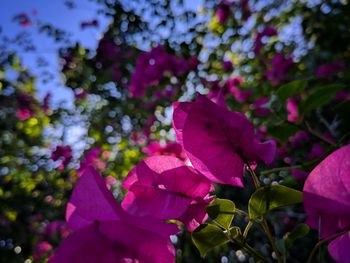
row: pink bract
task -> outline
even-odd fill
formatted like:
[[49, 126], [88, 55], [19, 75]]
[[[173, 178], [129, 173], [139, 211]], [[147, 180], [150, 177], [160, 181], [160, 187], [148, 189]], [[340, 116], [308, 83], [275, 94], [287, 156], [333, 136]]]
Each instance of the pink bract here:
[[288, 116], [287, 118], [289, 122], [291, 122], [295, 123], [299, 121], [299, 112], [298, 103], [297, 99], [292, 97], [293, 98], [289, 98], [287, 101], [286, 107], [288, 112]]
[[122, 263], [129, 262], [152, 263], [150, 262], [161, 263], [163, 262], [170, 263], [175, 263], [175, 251], [168, 236], [177, 232], [177, 228], [173, 225], [167, 224], [153, 218], [139, 217], [132, 216], [124, 212], [114, 199], [112, 194], [106, 187], [103, 178], [93, 169], [89, 167], [84, 172], [78, 181], [73, 191], [70, 201], [67, 206], [66, 217], [67, 223], [74, 231], [68, 238], [64, 240], [54, 254], [49, 260], [50, 263], [72, 262], [101, 262], [106, 263], [113, 262]]
[[56, 161], [60, 160], [61, 162], [59, 169], [64, 169], [70, 162], [73, 156], [71, 147], [68, 145], [60, 145], [62, 146], [57, 146], [55, 150], [53, 151], [51, 155], [51, 159], [54, 161]]
[[102, 153], [101, 149], [98, 147], [93, 147], [93, 148], [89, 150], [86, 154], [84, 158], [80, 163], [80, 166], [78, 170], [78, 175], [81, 175], [87, 167], [91, 166], [98, 170], [104, 170], [106, 165], [105, 164], [105, 163], [100, 157]]
[[143, 148], [143, 152], [149, 155], [149, 156], [160, 155], [164, 155], [173, 156], [178, 158], [184, 160], [186, 159], [184, 155], [182, 147], [179, 143], [175, 142], [167, 142], [163, 144], [160, 143], [156, 141], [152, 141], [154, 142], [150, 142], [147, 146]]
[[[350, 227], [350, 144], [337, 150], [331, 154], [315, 167], [306, 180], [303, 191], [304, 193], [304, 204], [305, 210], [308, 216], [307, 223], [312, 227], [316, 229], [320, 229], [320, 235], [324, 238], [342, 231]], [[350, 262], [349, 257], [343, 255], [348, 255], [349, 241], [349, 232], [331, 242], [328, 248], [331, 255], [339, 262]]]
[[276, 148], [276, 142], [271, 140], [261, 143], [257, 138], [253, 126], [243, 114], [229, 111], [226, 106], [222, 107], [214, 103], [205, 97], [200, 95], [195, 102], [174, 103], [173, 126], [175, 130], [178, 141], [182, 145], [187, 156], [191, 162], [194, 168], [204, 175], [213, 182], [243, 187], [242, 179], [245, 162], [256, 162], [261, 160], [268, 164], [272, 162], [275, 156]]
[[207, 178], [198, 173], [191, 167], [185, 166], [183, 162], [176, 157], [168, 156], [154, 156], [145, 159], [136, 165], [130, 172], [123, 183], [123, 187], [129, 191], [122, 203], [122, 207], [131, 214], [140, 215], [152, 215], [163, 220], [176, 219], [183, 222], [189, 231], [192, 231], [200, 225], [207, 217], [205, 210], [207, 205], [211, 202], [212, 198], [208, 196], [212, 188], [212, 184]]

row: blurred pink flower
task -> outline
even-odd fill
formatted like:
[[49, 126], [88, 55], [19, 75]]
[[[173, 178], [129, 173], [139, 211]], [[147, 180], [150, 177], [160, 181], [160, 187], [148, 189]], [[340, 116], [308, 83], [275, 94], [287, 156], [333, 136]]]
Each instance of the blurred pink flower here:
[[32, 23], [28, 15], [24, 13], [21, 13], [13, 17], [13, 20], [17, 22], [22, 26], [24, 27], [28, 27], [32, 25]]
[[309, 173], [298, 169], [292, 169], [291, 172], [292, 176], [294, 176], [296, 180], [300, 180], [299, 181], [303, 180], [307, 177]]
[[54, 161], [56, 161], [60, 160], [61, 162], [59, 169], [63, 170], [70, 162], [73, 156], [72, 155], [72, 150], [70, 146], [68, 144], [67, 146], [61, 145], [62, 146], [57, 146], [55, 150], [53, 151], [51, 155], [51, 159]]
[[295, 135], [289, 137], [288, 140], [291, 143], [292, 147], [296, 148], [301, 146], [307, 141], [311, 138], [310, 137], [308, 133], [304, 131], [299, 131], [295, 133]]
[[91, 166], [97, 170], [102, 171], [104, 170], [106, 166], [105, 163], [100, 157], [102, 153], [102, 150], [98, 147], [94, 147], [88, 151], [85, 155], [83, 160], [80, 162], [80, 166], [78, 170], [78, 174], [79, 176], [83, 173], [86, 168]]
[[232, 15], [231, 7], [235, 4], [232, 2], [228, 2], [230, 1], [223, 0], [218, 4], [216, 8], [215, 15], [217, 17], [218, 21], [220, 24], [224, 24], [230, 15]]
[[183, 58], [167, 53], [167, 52], [163, 46], [157, 46], [148, 52], [144, 52], [137, 57], [136, 63], [136, 67], [131, 77], [131, 82], [129, 88], [130, 93], [134, 97], [140, 97], [144, 95], [147, 87], [158, 85], [159, 82], [163, 79], [166, 74], [170, 74], [176, 77], [180, 77], [197, 66], [198, 60], [193, 58], [188, 61]]
[[290, 97], [292, 98], [288, 98], [286, 106], [287, 108], [288, 114], [287, 118], [289, 122], [291, 122], [295, 123], [299, 121], [299, 117], [298, 100], [294, 97]]
[[310, 159], [310, 160], [319, 158], [325, 155], [326, 152], [325, 151], [320, 145], [321, 144], [316, 143], [313, 143], [312, 146], [311, 151], [307, 154], [307, 158]]
[[224, 70], [228, 71], [232, 71], [233, 69], [233, 65], [231, 61], [226, 61], [228, 60], [222, 62], [223, 68]]
[[51, 92], [47, 92], [47, 93], [44, 98], [43, 101], [42, 107], [43, 111], [45, 114], [49, 113], [50, 109], [50, 101], [52, 96]]
[[267, 104], [269, 104], [268, 103], [270, 99], [266, 97], [262, 97], [257, 99], [253, 102], [252, 107], [256, 116], [262, 117], [266, 116], [270, 114], [270, 110]]
[[[307, 221], [311, 228], [319, 229], [322, 238], [326, 238], [350, 227], [350, 144], [337, 150], [324, 159], [321, 163], [317, 165], [309, 175], [305, 183], [303, 191], [304, 193], [304, 207], [308, 216]], [[333, 258], [338, 262], [350, 262], [348, 254], [350, 242], [350, 233], [348, 232], [335, 239], [328, 244], [328, 249]]]
[[45, 257], [47, 257], [52, 250], [53, 248], [51, 244], [49, 242], [45, 241], [39, 241], [41, 242], [37, 243], [35, 247], [33, 252], [33, 256], [34, 260], [39, 260]]
[[17, 100], [18, 106], [16, 112], [16, 116], [21, 120], [25, 120], [35, 116], [35, 112], [34, 108], [35, 100], [33, 96], [29, 94], [23, 93], [22, 93], [17, 96]]
[[45, 237], [51, 239], [64, 239], [68, 236], [70, 232], [67, 226], [65, 221], [59, 220], [55, 220], [46, 225], [44, 233]]
[[256, 137], [253, 125], [249, 121], [246, 116], [238, 112], [231, 112], [226, 107], [222, 107], [214, 103], [205, 97], [200, 95], [195, 102], [190, 102], [174, 103], [173, 126], [178, 140], [194, 168], [200, 172], [213, 182], [233, 185], [243, 187], [242, 179], [245, 162], [254, 162], [262, 160], [267, 164], [272, 162], [275, 157], [276, 149], [276, 142], [271, 140], [261, 143]]
[[344, 62], [340, 61], [336, 61], [332, 63], [323, 64], [319, 66], [316, 70], [316, 76], [319, 77], [323, 78], [327, 78], [345, 69], [345, 65]]
[[256, 55], [259, 53], [264, 44], [263, 45], [262, 39], [265, 37], [270, 37], [276, 35], [277, 35], [277, 31], [274, 27], [270, 26], [265, 26], [262, 31], [257, 33], [255, 40], [254, 46], [253, 50]]
[[271, 65], [270, 69], [268, 70], [266, 75], [267, 79], [271, 81], [272, 85], [277, 85], [285, 81], [288, 71], [293, 67], [294, 63], [292, 58], [290, 57], [286, 57], [282, 54], [280, 53], [278, 54], [277, 54], [272, 58]]
[[160, 155], [164, 155], [173, 156], [178, 158], [182, 160], [185, 160], [186, 158], [184, 154], [183, 150], [180, 144], [176, 142], [167, 142], [163, 144], [161, 144], [156, 141], [152, 141], [154, 142], [150, 142], [147, 146], [143, 148], [143, 152], [149, 155], [149, 156]]

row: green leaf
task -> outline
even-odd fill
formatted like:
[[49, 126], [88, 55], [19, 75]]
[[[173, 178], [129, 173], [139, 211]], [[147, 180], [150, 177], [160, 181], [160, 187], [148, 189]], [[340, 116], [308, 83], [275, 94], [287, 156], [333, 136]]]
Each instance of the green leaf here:
[[308, 80], [306, 79], [302, 79], [304, 80], [295, 80], [286, 84], [282, 85], [277, 91], [276, 94], [282, 102], [283, 101], [284, 101], [288, 99], [288, 98], [296, 95], [306, 88], [308, 84]]
[[297, 190], [284, 186], [280, 185], [274, 185], [272, 186], [268, 186], [260, 188], [255, 192], [254, 192], [249, 201], [248, 206], [248, 211], [250, 219], [256, 219], [262, 216], [267, 212], [273, 209], [294, 204], [302, 202], [303, 197], [301, 192]]
[[207, 224], [203, 224], [192, 233], [192, 240], [195, 245], [199, 251], [201, 256], [205, 257], [208, 252], [214, 248], [229, 242], [229, 240], [225, 233], [224, 234], [223, 230], [218, 227], [214, 225]]
[[277, 126], [271, 126], [268, 130], [269, 135], [278, 139], [282, 141], [282, 142], [286, 142], [290, 136], [294, 135], [299, 129], [295, 126], [291, 124], [287, 123], [284, 123]]
[[222, 199], [216, 198], [214, 202], [210, 204], [207, 208], [207, 212], [210, 218], [225, 229], [229, 229], [231, 225], [232, 221], [234, 217], [235, 205], [231, 200], [226, 199]]
[[310, 229], [308, 225], [304, 224], [300, 224], [296, 226], [293, 231], [286, 236], [285, 241], [285, 245], [287, 250], [292, 247], [293, 243], [298, 239], [303, 237], [308, 234]]
[[230, 236], [234, 239], [236, 239], [240, 237], [241, 235], [241, 229], [239, 227], [235, 226], [229, 229], [230, 233]]
[[309, 95], [301, 106], [301, 112], [306, 113], [307, 113], [315, 109], [324, 105], [330, 101], [335, 95], [338, 91], [342, 90], [346, 86], [339, 84], [332, 84], [324, 86], [323, 86], [316, 89], [312, 91], [310, 95]]

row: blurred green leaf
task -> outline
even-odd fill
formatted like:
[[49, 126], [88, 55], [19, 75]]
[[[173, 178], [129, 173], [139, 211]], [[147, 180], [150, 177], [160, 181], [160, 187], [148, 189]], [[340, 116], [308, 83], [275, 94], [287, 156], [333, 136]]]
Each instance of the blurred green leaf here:
[[315, 109], [324, 105], [330, 101], [336, 94], [339, 91], [345, 88], [345, 86], [341, 84], [332, 84], [324, 86], [314, 89], [311, 93], [306, 99], [300, 106], [301, 112], [305, 114]]
[[270, 136], [274, 137], [282, 141], [283, 142], [287, 141], [289, 137], [293, 135], [299, 130], [298, 127], [288, 123], [283, 123], [283, 124], [275, 126], [272, 126], [268, 128], [268, 132]]
[[282, 101], [286, 101], [288, 98], [296, 95], [306, 88], [308, 84], [308, 80], [304, 79], [302, 80], [295, 80], [286, 84], [282, 85], [277, 91], [276, 94], [279, 98]]
[[285, 241], [286, 249], [289, 250], [292, 246], [294, 242], [298, 239], [303, 237], [308, 234], [310, 229], [308, 225], [304, 224], [298, 224], [293, 230], [293, 231], [286, 236]]
[[210, 218], [225, 229], [229, 229], [231, 225], [232, 221], [234, 217], [235, 204], [230, 200], [226, 199], [221, 199], [217, 198], [216, 200], [207, 207], [207, 212]]

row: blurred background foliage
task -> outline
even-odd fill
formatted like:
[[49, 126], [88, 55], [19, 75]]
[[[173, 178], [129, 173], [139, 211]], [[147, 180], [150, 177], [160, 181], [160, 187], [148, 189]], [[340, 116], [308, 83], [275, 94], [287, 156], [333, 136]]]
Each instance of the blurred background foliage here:
[[[23, 67], [18, 55], [5, 49], [0, 54], [0, 262], [44, 262], [67, 232], [63, 222], [65, 205], [78, 174], [79, 163], [86, 158], [106, 177], [110, 176], [116, 179], [111, 185], [116, 198], [121, 201], [123, 194], [120, 183], [134, 165], [148, 154], [170, 154], [180, 156], [182, 152], [166, 145], [176, 139], [171, 128], [172, 102], [192, 100], [197, 91], [215, 99], [219, 92], [223, 93], [230, 109], [245, 113], [254, 124], [261, 138], [273, 138], [279, 143], [278, 156], [271, 167], [259, 165], [257, 171], [263, 184], [284, 184], [300, 190], [309, 171], [328, 153], [349, 142], [350, 110], [349, 70], [350, 46], [350, 7], [348, 1], [269, 1], [265, 0], [203, 1], [194, 9], [192, 1], [170, 0], [135, 1], [93, 0], [99, 4], [96, 14], [106, 16], [111, 22], [100, 39], [95, 50], [85, 48], [78, 42], [72, 44], [64, 30], [49, 24], [43, 24], [37, 29], [60, 44], [61, 75], [66, 87], [74, 92], [74, 107], [50, 107], [50, 95], [42, 101], [37, 100], [36, 80], [29, 70]], [[252, 262], [248, 255], [231, 245], [218, 246], [203, 260], [192, 244], [189, 233], [182, 232], [173, 240], [177, 248], [177, 262]], [[306, 219], [301, 205], [274, 213], [269, 219], [278, 239], [283, 241], [288, 233]], [[317, 240], [317, 232], [312, 232], [293, 245], [286, 256], [288, 262], [304, 262]], [[218, 197], [231, 199], [240, 209], [245, 210], [251, 191], [218, 185], [216, 192]], [[273, 262], [267, 241], [258, 227], [253, 226], [248, 242]], [[80, 129], [79, 145], [67, 145], [67, 128]], [[246, 225], [245, 216], [237, 216], [234, 220], [236, 226]], [[83, 156], [94, 147], [98, 147], [91, 160]], [[323, 262], [332, 262], [323, 248]], [[25, 16], [14, 19], [25, 26]], [[67, 1], [67, 6], [74, 9], [74, 1]], [[84, 26], [95, 26], [93, 22]]]

